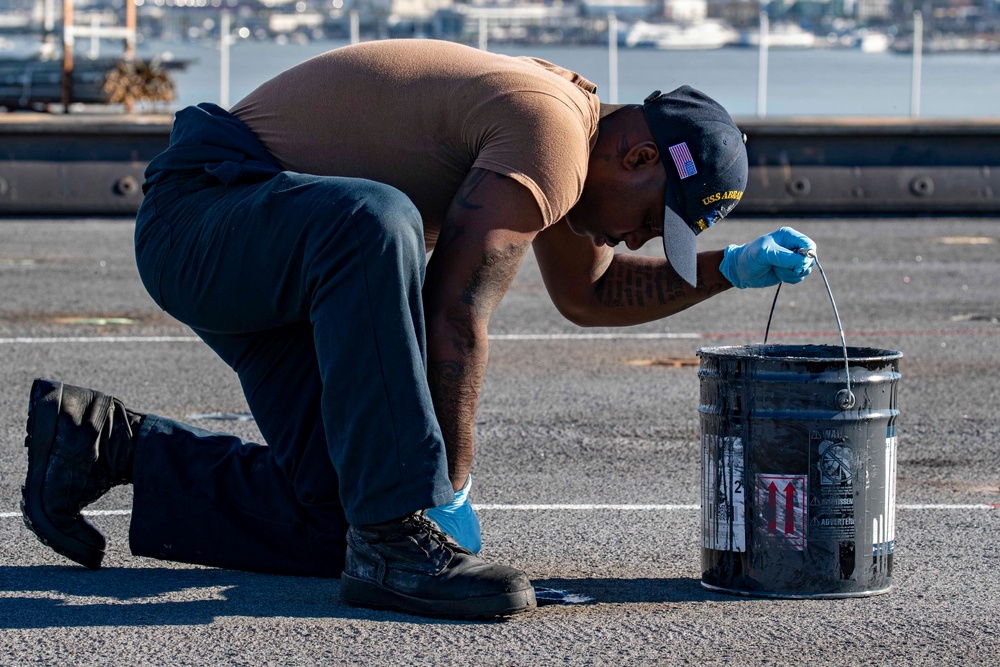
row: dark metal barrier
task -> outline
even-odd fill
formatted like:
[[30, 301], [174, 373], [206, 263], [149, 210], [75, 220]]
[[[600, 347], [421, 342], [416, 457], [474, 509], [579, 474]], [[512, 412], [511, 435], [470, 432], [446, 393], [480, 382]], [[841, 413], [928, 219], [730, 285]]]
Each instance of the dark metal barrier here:
[[[791, 215], [1000, 214], [1000, 119], [961, 121], [829, 118], [819, 119], [739, 120], [749, 139], [750, 181], [737, 215]], [[149, 116], [8, 114], [0, 117], [0, 215], [132, 215], [139, 207], [144, 166], [167, 145], [171, 124], [170, 116]]]
[[746, 194], [736, 211], [740, 214], [863, 214], [1000, 214], [1000, 119], [973, 121], [949, 121], [893, 119], [800, 119], [776, 121], [745, 121], [740, 123], [748, 137], [750, 175]]
[[18, 113], [0, 117], [0, 215], [134, 215], [142, 199], [141, 186], [147, 163], [168, 145], [172, 120], [171, 116], [79, 115], [55, 116]]

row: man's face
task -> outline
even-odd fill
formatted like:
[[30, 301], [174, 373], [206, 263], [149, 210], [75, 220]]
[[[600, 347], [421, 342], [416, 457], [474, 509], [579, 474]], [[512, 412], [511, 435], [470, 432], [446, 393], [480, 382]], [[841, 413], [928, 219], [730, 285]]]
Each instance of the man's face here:
[[[610, 183], [605, 181], [593, 182], [588, 178], [583, 195], [566, 217], [568, 225], [577, 234], [590, 237], [597, 246], [616, 246], [622, 242], [631, 250], [637, 250], [652, 238], [662, 236], [663, 223], [665, 175], [658, 179], [655, 169], [641, 175], [646, 178], [638, 178], [633, 171]], [[663, 170], [659, 165], [652, 165], [662, 174]]]

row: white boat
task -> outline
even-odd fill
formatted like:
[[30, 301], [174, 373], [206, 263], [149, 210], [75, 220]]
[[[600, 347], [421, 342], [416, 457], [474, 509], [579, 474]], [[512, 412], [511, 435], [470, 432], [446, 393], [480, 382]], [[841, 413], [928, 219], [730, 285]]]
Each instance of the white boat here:
[[[768, 46], [772, 48], [811, 48], [816, 46], [817, 38], [815, 34], [805, 30], [799, 25], [791, 23], [776, 23], [771, 25], [768, 31]], [[757, 47], [760, 43], [760, 30], [747, 30], [740, 34], [739, 45]]]
[[877, 32], [865, 32], [859, 36], [858, 45], [861, 51], [867, 53], [878, 53], [887, 51], [889, 47], [891, 40], [889, 36], [883, 33]]
[[650, 23], [643, 21], [638, 21], [630, 27], [625, 38], [625, 47], [653, 47], [661, 49], [686, 50], [715, 49], [735, 43], [739, 34], [724, 22], [709, 19], [695, 23], [688, 24], [666, 23]]

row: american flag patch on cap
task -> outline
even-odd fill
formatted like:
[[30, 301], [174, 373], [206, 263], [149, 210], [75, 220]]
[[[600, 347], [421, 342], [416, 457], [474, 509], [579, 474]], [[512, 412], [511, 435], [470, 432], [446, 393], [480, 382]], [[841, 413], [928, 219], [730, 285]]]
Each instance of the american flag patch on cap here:
[[697, 170], [694, 164], [693, 158], [685, 141], [668, 148], [679, 175], [681, 179], [697, 174]]

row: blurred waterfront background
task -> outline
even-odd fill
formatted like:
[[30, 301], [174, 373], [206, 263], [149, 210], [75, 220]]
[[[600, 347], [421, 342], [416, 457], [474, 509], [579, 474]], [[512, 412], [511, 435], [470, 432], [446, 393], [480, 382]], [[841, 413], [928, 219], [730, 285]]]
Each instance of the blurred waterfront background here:
[[[768, 116], [844, 116], [857, 115], [904, 116], [910, 113], [911, 64], [908, 56], [888, 52], [874, 54], [851, 50], [808, 49], [772, 49], [769, 57]], [[639, 102], [655, 88], [669, 90], [687, 82], [718, 98], [735, 116], [755, 115], [757, 102], [758, 66], [756, 50], [727, 47], [710, 50], [621, 49], [618, 53], [620, 102]], [[979, 117], [1000, 115], [1000, 54], [950, 53], [924, 58], [921, 112], [925, 117]], [[316, 41], [305, 44], [282, 44], [268, 40], [239, 42], [231, 52], [231, 99], [234, 103], [266, 79], [311, 56], [348, 42]], [[178, 86], [177, 103], [182, 105], [219, 100], [219, 50], [211, 45], [159, 43], [144, 45], [143, 51], [151, 54], [169, 52], [181, 58], [193, 58], [198, 63], [175, 75]], [[596, 84], [603, 95], [609, 88], [608, 48], [597, 45], [538, 45], [493, 43], [489, 50], [512, 55], [531, 55], [549, 60], [578, 72]]]
[[[996, 117], [1000, 108], [1000, 0], [777, 0], [766, 4], [751, 0], [0, 0], [0, 107], [46, 110], [45, 95], [58, 101], [66, 46], [73, 57], [73, 101], [107, 104], [125, 99], [130, 110], [164, 112], [204, 101], [232, 104], [271, 76], [314, 55], [356, 41], [407, 37], [448, 39], [511, 55], [533, 55], [575, 70], [596, 83], [605, 101], [639, 102], [655, 88], [668, 90], [685, 82], [708, 91], [737, 115], [797, 116], [919, 116], [943, 118]], [[138, 72], [121, 64], [131, 54], [146, 66]], [[761, 32], [766, 35], [766, 60], [760, 52]], [[122, 93], [123, 81], [142, 84]], [[132, 27], [126, 29], [126, 16], [133, 7]]]

